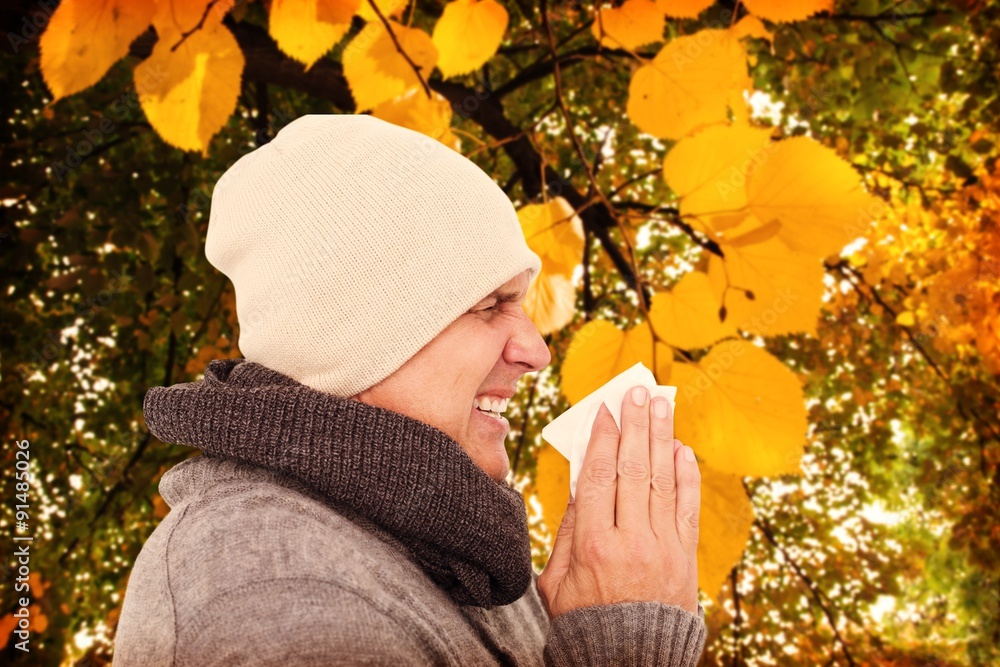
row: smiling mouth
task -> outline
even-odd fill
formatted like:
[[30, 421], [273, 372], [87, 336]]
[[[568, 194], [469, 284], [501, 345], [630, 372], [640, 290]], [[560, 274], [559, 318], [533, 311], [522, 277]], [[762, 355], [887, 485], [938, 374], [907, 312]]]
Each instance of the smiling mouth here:
[[503, 418], [499, 413], [491, 411], [486, 411], [479, 408], [473, 408], [477, 411], [485, 415], [495, 419], [499, 421], [503, 419]]
[[503, 432], [508, 433], [510, 428], [508, 420], [502, 415], [489, 411], [484, 411], [477, 408], [473, 408], [473, 411], [481, 415], [486, 419], [495, 424], [492, 428], [502, 429]]

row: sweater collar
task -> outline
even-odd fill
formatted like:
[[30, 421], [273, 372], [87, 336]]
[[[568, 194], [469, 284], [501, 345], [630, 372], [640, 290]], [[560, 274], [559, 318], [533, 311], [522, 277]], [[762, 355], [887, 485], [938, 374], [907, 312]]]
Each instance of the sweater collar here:
[[487, 476], [452, 438], [433, 426], [393, 411], [317, 391], [260, 364], [240, 359], [212, 360], [202, 381], [149, 389], [143, 406], [147, 427], [160, 441], [196, 446], [205, 455], [239, 460], [288, 476], [330, 500], [372, 520], [409, 548], [424, 571], [458, 603], [486, 607], [509, 604], [520, 598], [530, 585], [532, 574], [525, 505], [519, 492]]

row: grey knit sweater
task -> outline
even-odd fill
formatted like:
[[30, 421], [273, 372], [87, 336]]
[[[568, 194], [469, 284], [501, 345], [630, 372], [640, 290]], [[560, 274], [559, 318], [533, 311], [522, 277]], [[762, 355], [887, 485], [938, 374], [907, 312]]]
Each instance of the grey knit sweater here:
[[198, 446], [204, 454], [184, 461], [163, 475], [159, 491], [172, 510], [145, 543], [130, 576], [115, 641], [115, 667], [174, 665], [696, 665], [706, 633], [701, 607], [697, 616], [675, 606], [647, 601], [581, 608], [549, 620], [539, 598], [529, 558], [523, 501], [513, 489], [493, 481], [443, 432], [398, 413], [317, 392], [263, 366], [235, 359], [210, 363], [204, 381], [149, 390], [145, 405], [147, 425], [159, 439]]

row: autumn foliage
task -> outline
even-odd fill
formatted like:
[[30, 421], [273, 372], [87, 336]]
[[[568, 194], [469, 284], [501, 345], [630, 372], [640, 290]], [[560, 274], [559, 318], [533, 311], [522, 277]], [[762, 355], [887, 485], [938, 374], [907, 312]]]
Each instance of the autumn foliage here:
[[[544, 263], [524, 306], [554, 353], [551, 367], [526, 381], [510, 412], [512, 480], [528, 498], [537, 563], [542, 566], [568, 499], [568, 462], [538, 435], [551, 418], [638, 361], [655, 371], [658, 384], [677, 385], [677, 436], [697, 452], [703, 477], [699, 581], [711, 633], [705, 664], [985, 664], [1000, 657], [1000, 176], [995, 156], [1000, 62], [1000, 3], [984, 1], [872, 0], [636, 0], [593, 2], [342, 0], [64, 0], [41, 9], [25, 1], [2, 15], [11, 37], [3, 71], [12, 82], [3, 146], [11, 183], [4, 186], [3, 416], [8, 437], [33, 440], [40, 496], [54, 510], [36, 520], [54, 533], [32, 582], [39, 653], [49, 663], [107, 660], [129, 568], [145, 539], [168, 509], [155, 490], [159, 475], [193, 451], [156, 442], [141, 426], [141, 399], [148, 386], [194, 380], [210, 359], [239, 355], [239, 331], [231, 285], [204, 261], [203, 245], [212, 184], [229, 165], [303, 113], [368, 113], [433, 137], [480, 164], [510, 194], [528, 242]], [[0, 639], [9, 637], [13, 616], [0, 618]]]

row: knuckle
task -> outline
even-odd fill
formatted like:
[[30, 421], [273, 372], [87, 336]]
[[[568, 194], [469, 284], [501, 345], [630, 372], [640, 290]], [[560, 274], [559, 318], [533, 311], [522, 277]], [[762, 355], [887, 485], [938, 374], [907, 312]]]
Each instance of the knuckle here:
[[669, 447], [672, 451], [672, 446], [674, 441], [672, 429], [668, 428], [663, 424], [652, 423], [651, 428], [651, 438], [656, 445], [666, 449]]
[[631, 564], [642, 569], [661, 564], [655, 545], [643, 537], [636, 536], [626, 539], [624, 545], [624, 550]]
[[595, 486], [600, 487], [606, 487], [614, 484], [617, 476], [616, 466], [614, 462], [605, 458], [601, 458], [591, 462], [586, 472], [586, 479]]
[[688, 504], [681, 508], [680, 513], [681, 523], [686, 527], [697, 533], [700, 525], [700, 508], [696, 505], [692, 505]]
[[582, 552], [587, 562], [594, 563], [601, 563], [606, 561], [610, 554], [610, 545], [605, 537], [597, 532], [586, 537], [582, 543]]
[[640, 482], [649, 480], [650, 476], [650, 472], [648, 464], [639, 460], [630, 459], [619, 462], [618, 474], [624, 479]]
[[653, 474], [651, 481], [651, 488], [653, 493], [662, 498], [671, 500], [675, 497], [677, 484], [675, 475], [665, 472]]

